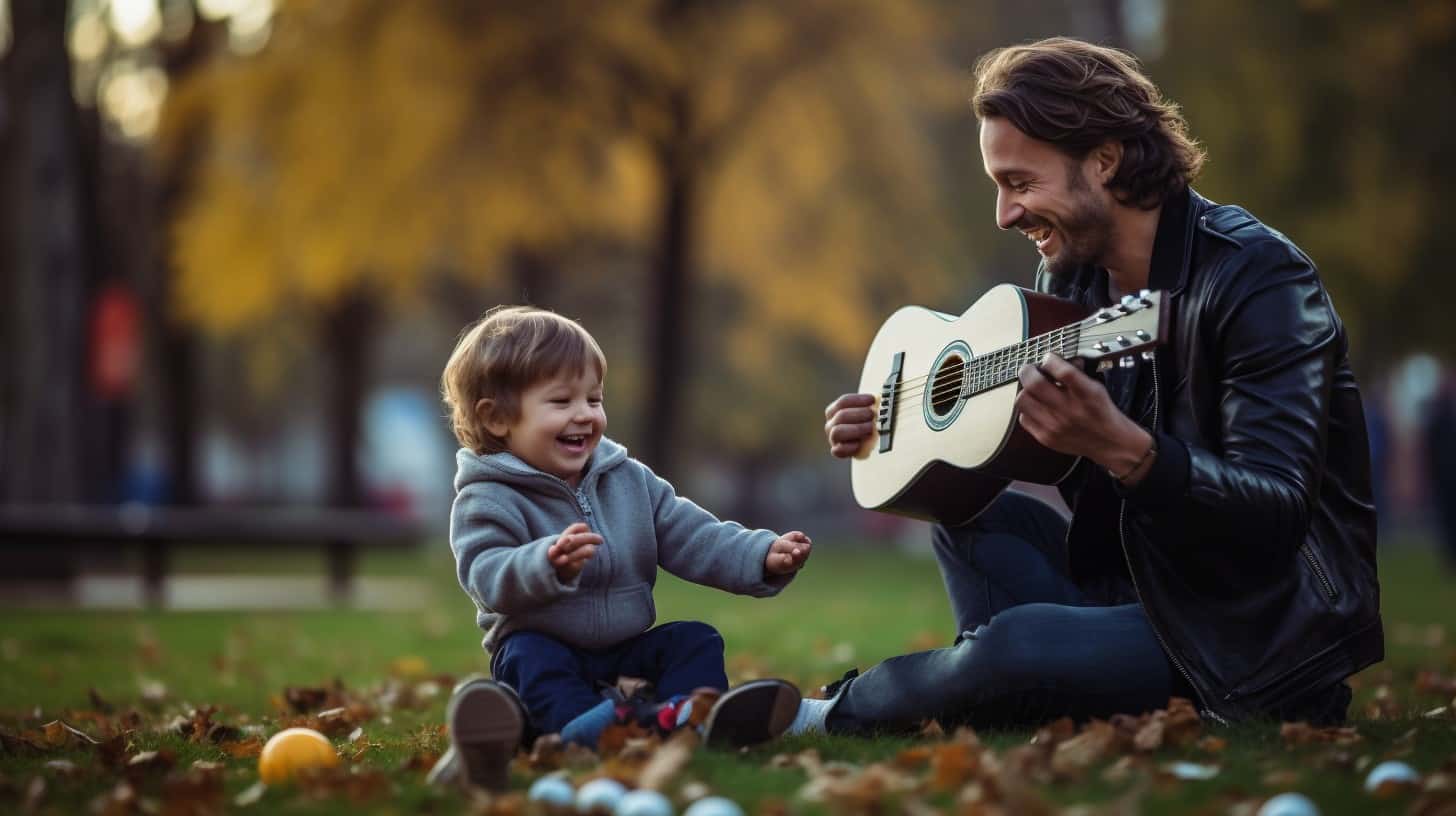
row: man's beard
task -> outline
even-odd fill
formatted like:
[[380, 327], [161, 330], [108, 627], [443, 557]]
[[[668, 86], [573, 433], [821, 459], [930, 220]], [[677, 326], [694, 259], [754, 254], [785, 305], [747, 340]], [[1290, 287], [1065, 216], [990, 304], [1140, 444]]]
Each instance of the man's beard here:
[[1080, 167], [1074, 164], [1068, 167], [1068, 191], [1073, 194], [1073, 209], [1056, 224], [1063, 246], [1055, 255], [1046, 259], [1046, 271], [1054, 277], [1066, 278], [1083, 266], [1101, 261], [1111, 243], [1113, 226], [1112, 214], [1104, 201], [1096, 196], [1082, 174]]

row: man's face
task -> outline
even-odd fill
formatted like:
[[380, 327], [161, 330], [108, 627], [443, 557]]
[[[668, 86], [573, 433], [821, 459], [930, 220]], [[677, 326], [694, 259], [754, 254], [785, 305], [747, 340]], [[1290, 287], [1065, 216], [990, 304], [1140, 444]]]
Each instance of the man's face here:
[[1087, 175], [1090, 159], [1078, 162], [1048, 143], [1026, 135], [1004, 117], [987, 117], [981, 122], [980, 141], [986, 172], [997, 186], [996, 220], [1000, 229], [1017, 229], [1034, 242], [1052, 276], [1065, 276], [1081, 265], [1101, 262], [1112, 242], [1113, 221], [1111, 197], [1100, 184], [1094, 187]]

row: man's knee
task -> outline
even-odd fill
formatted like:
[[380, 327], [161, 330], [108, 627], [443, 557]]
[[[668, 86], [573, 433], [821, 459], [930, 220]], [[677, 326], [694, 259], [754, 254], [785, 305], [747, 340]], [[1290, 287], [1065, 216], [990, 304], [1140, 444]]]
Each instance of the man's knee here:
[[966, 650], [968, 660], [975, 660], [977, 670], [993, 680], [998, 687], [1013, 688], [1039, 684], [1050, 680], [1046, 656], [1048, 645], [1038, 633], [1042, 627], [1043, 619], [1037, 607], [1046, 606], [1042, 604], [1029, 604], [1004, 610], [991, 619], [990, 624], [979, 627], [961, 642], [960, 647]]

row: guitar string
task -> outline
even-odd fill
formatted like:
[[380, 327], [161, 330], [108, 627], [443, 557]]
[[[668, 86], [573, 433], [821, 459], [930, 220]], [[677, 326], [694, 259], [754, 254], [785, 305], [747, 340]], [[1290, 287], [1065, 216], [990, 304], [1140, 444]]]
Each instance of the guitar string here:
[[[913, 387], [932, 378], [951, 381], [933, 385], [931, 400], [939, 399], [963, 388], [969, 383], [973, 386], [994, 387], [1014, 381], [1015, 376], [993, 385], [985, 384], [993, 377], [985, 376], [999, 372], [1010, 373], [1013, 362], [1019, 362], [1016, 369], [1039, 360], [1048, 352], [1053, 351], [1056, 343], [1044, 343], [1028, 348], [1020, 349], [1014, 354], [1004, 354], [1005, 348], [979, 357], [970, 358], [969, 365], [974, 369], [979, 369], [969, 379], [958, 376], [968, 365], [965, 361], [944, 368], [933, 374], [904, 381], [901, 388], [897, 389], [897, 403], [922, 395], [925, 389]], [[1095, 340], [1118, 336], [1121, 332], [1102, 335], [1082, 335], [1079, 340]], [[902, 387], [909, 384], [910, 388]]]
[[[1112, 332], [1075, 334], [1067, 329], [1062, 329], [1059, 337], [1056, 332], [1039, 335], [1015, 345], [1003, 347], [970, 359], [972, 364], [993, 359], [998, 355], [1009, 356], [1008, 352], [1023, 353], [1036, 350], [1050, 350], [1053, 345], [1074, 338], [1078, 340], [1098, 340], [1120, 336], [1126, 336], [1129, 332], [1125, 330]], [[938, 375], [929, 374], [919, 377], [911, 378], [901, 381], [900, 386], [912, 386]], [[948, 367], [943, 371], [952, 371], [955, 367]]]

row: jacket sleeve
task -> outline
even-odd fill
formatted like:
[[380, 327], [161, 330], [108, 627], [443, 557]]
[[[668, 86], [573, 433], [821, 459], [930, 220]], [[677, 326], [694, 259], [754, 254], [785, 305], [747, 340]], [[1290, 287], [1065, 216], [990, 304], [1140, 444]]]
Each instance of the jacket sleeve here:
[[652, 503], [659, 564], [673, 574], [686, 580], [740, 594], [761, 597], [776, 595], [794, 575], [766, 577], [764, 573], [764, 564], [771, 545], [778, 535], [768, 530], [749, 530], [736, 522], [722, 521], [690, 500], [677, 495], [672, 485], [643, 466]]
[[1159, 455], [1147, 476], [1124, 494], [1139, 508], [1153, 512], [1180, 512], [1254, 534], [1258, 541], [1277, 541], [1292, 551], [1302, 544], [1319, 491], [1324, 462], [1329, 403], [1338, 352], [1337, 320], [1310, 261], [1282, 244], [1270, 241], [1247, 245], [1232, 259], [1204, 321], [1212, 328], [1200, 340], [1211, 344], [1218, 369], [1218, 395], [1221, 451], [1193, 446], [1165, 432], [1158, 434]]
[[458, 494], [452, 507], [450, 541], [456, 563], [458, 580], [468, 595], [483, 609], [504, 614], [519, 614], [545, 605], [577, 591], [581, 575], [566, 583], [560, 581], [547, 559], [547, 551], [559, 534], [531, 539], [523, 516], [467, 487]]

